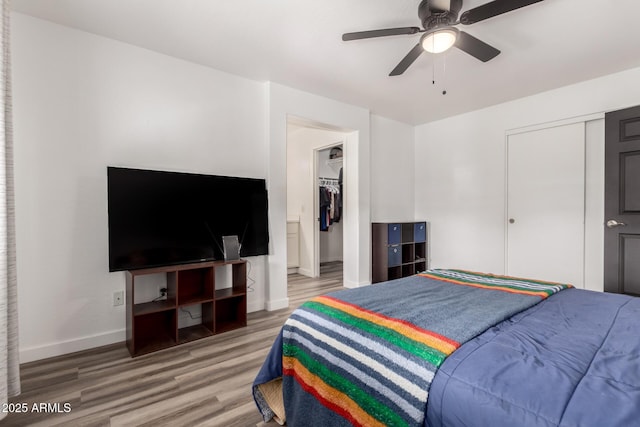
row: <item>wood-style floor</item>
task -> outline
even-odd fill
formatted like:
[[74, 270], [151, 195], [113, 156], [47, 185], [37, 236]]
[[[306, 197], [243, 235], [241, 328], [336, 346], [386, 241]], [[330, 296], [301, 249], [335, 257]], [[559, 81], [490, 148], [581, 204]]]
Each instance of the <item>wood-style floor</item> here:
[[[133, 359], [129, 355], [124, 343], [117, 344], [21, 365], [22, 394], [9, 402], [15, 404], [26, 404], [29, 410], [26, 414], [10, 413], [0, 424], [6, 426], [208, 426], [240, 427], [264, 425], [252, 397], [251, 384], [281, 327], [290, 313], [303, 302], [314, 296], [342, 288], [342, 263], [332, 263], [322, 267], [320, 279], [311, 279], [298, 275], [290, 275], [288, 287], [290, 307], [279, 311], [249, 313], [247, 327]], [[42, 412], [31, 412], [33, 404], [60, 404], [58, 408], [52, 405]], [[70, 404], [70, 411], [65, 412], [65, 403]]]

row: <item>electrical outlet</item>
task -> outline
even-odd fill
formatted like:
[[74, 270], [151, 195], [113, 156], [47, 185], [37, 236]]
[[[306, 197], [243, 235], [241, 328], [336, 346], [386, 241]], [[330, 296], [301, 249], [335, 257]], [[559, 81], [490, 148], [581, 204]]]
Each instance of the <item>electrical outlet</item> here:
[[124, 304], [124, 291], [115, 291], [113, 294], [113, 306], [119, 306]]

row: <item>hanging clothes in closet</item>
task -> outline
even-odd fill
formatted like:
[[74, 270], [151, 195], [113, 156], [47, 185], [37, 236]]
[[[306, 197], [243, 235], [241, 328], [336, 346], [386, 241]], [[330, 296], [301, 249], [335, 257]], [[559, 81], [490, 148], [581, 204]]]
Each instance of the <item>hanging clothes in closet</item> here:
[[338, 179], [330, 178], [320, 178], [319, 197], [319, 205], [320, 231], [329, 231], [330, 225], [339, 222], [341, 218], [342, 210], [341, 185]]

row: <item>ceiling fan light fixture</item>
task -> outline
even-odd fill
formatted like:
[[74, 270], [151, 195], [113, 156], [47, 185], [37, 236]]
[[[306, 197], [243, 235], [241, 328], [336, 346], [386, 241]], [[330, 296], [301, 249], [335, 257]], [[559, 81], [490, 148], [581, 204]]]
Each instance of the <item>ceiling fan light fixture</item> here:
[[423, 35], [421, 40], [421, 44], [424, 50], [431, 53], [441, 53], [446, 51], [454, 45], [457, 39], [458, 31], [454, 28], [444, 28], [442, 29], [438, 29]]

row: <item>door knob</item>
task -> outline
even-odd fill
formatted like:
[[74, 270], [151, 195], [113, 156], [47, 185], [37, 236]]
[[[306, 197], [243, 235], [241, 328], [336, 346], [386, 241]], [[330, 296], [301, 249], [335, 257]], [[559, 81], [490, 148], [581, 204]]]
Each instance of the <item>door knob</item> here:
[[609, 220], [606, 222], [606, 226], [609, 228], [613, 228], [621, 226], [626, 226], [626, 224], [622, 222], [619, 222], [616, 220], [611, 219], [613, 220]]

